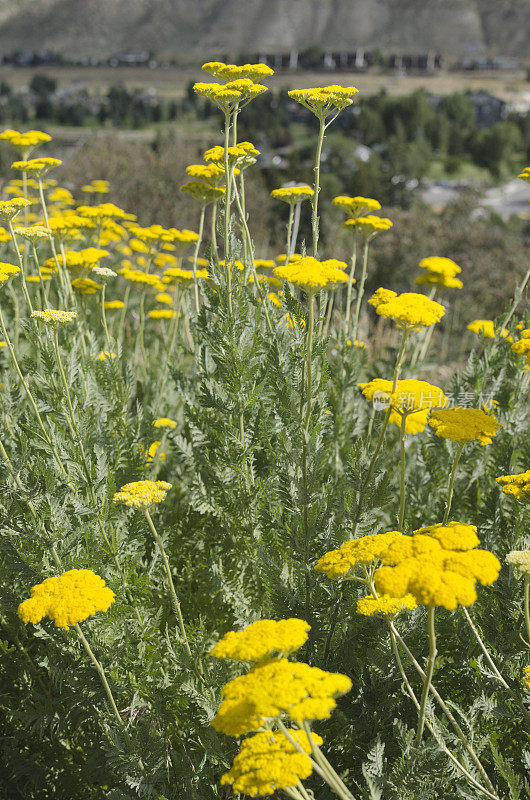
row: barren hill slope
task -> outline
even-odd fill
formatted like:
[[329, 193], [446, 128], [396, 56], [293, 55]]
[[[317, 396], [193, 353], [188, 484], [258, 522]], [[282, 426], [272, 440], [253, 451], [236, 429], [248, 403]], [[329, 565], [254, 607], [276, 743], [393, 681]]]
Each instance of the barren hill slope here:
[[0, 0], [0, 51], [51, 49], [69, 55], [93, 54], [105, 55], [122, 50], [151, 50], [157, 53], [186, 54], [209, 57], [223, 53], [232, 54], [256, 51], [280, 52], [315, 44], [340, 50], [363, 47], [421, 52], [433, 49], [451, 55], [495, 54], [528, 56], [530, 40], [530, 0]]

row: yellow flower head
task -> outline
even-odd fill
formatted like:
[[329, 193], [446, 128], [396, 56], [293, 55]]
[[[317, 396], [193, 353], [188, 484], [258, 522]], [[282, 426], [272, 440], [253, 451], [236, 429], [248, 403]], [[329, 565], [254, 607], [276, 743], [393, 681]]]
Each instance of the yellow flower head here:
[[359, 196], [352, 197], [348, 196], [337, 196], [332, 201], [333, 204], [341, 208], [349, 214], [353, 219], [369, 212], [381, 209], [381, 205], [376, 199]]
[[32, 243], [36, 243], [41, 239], [49, 239], [51, 234], [51, 230], [43, 226], [35, 225], [30, 227], [22, 227], [20, 226], [14, 227], [15, 234], [20, 236]]
[[328, 578], [333, 579], [341, 578], [353, 569], [359, 564], [365, 564], [380, 558], [389, 546], [402, 535], [398, 530], [385, 533], [367, 535], [354, 540], [350, 540], [345, 543], [337, 550], [330, 551], [320, 558], [314, 568], [318, 571], [325, 572]]
[[6, 262], [0, 262], [0, 285], [6, 283], [10, 278], [13, 275], [20, 273], [20, 267]]
[[46, 157], [48, 158], [38, 158], [20, 161], [16, 161], [11, 165], [12, 169], [15, 169], [36, 177], [41, 178], [54, 168], [63, 164], [60, 159]]
[[525, 550], [521, 551], [512, 551], [507, 554], [506, 558], [506, 562], [516, 567], [517, 570], [523, 575], [530, 577], [530, 550]]
[[102, 284], [98, 283], [90, 278], [81, 277], [75, 279], [71, 281], [72, 288], [82, 294], [86, 295], [90, 295], [95, 294], [103, 288]]
[[[235, 792], [241, 793], [254, 797], [271, 795], [282, 789], [295, 786], [302, 780], [310, 776], [312, 772], [312, 764], [308, 755], [311, 751], [311, 745], [305, 731], [289, 729], [289, 734], [304, 752], [299, 751], [281, 731], [261, 731], [244, 740], [241, 745], [240, 752], [235, 758], [231, 770], [221, 777], [221, 785], [230, 784]], [[324, 742], [319, 735], [311, 732], [311, 737], [314, 743], [320, 745]]]
[[314, 190], [308, 185], [299, 185], [297, 186], [286, 186], [271, 191], [271, 197], [281, 200], [290, 205], [302, 202], [311, 198], [314, 194]]
[[190, 194], [195, 199], [202, 204], [207, 205], [217, 200], [224, 195], [225, 189], [221, 187], [215, 187], [203, 181], [191, 181], [184, 184], [180, 187], [180, 191]]
[[379, 288], [368, 301], [370, 305], [374, 306], [378, 315], [394, 320], [399, 328], [412, 330], [427, 327], [438, 322], [445, 315], [445, 310], [442, 305], [421, 294], [413, 293], [406, 293], [398, 294], [385, 289]]
[[104, 194], [108, 193], [110, 185], [109, 180], [98, 179], [94, 179], [88, 184], [83, 185], [80, 189], [84, 192], [95, 194]]
[[148, 317], [152, 319], [169, 319], [173, 318], [177, 316], [177, 312], [170, 309], [164, 308], [156, 308], [148, 311]]
[[23, 622], [39, 623], [46, 616], [53, 620], [56, 627], [67, 629], [85, 620], [99, 611], [106, 611], [114, 601], [115, 593], [105, 585], [105, 581], [91, 570], [85, 569], [72, 569], [57, 577], [49, 578], [31, 588], [31, 598], [22, 602], [18, 608], [18, 614]]
[[104, 305], [106, 310], [116, 310], [124, 308], [124, 301], [115, 300], [113, 301], [106, 301]]
[[8, 141], [21, 153], [27, 157], [34, 148], [41, 144], [51, 141], [51, 136], [41, 131], [33, 130], [21, 132], [11, 129], [6, 129], [0, 136], [0, 140], [4, 140]]
[[23, 198], [15, 198], [5, 201], [0, 201], [0, 218], [10, 222], [23, 208], [27, 208], [32, 204], [31, 201]]
[[108, 351], [101, 351], [96, 358], [96, 359], [100, 361], [104, 361], [109, 359], [113, 359], [117, 357], [116, 353]]
[[380, 410], [390, 408], [389, 422], [401, 426], [403, 417], [405, 414], [405, 434], [415, 434], [424, 431], [429, 413], [435, 408], [442, 407], [448, 404], [448, 399], [440, 388], [427, 382], [413, 379], [397, 380], [396, 390], [392, 393], [393, 381], [378, 378], [366, 383], [358, 384], [364, 396]]
[[428, 421], [430, 426], [434, 429], [437, 436], [458, 442], [479, 441], [481, 445], [487, 445], [492, 443], [492, 439], [496, 434], [500, 425], [493, 415], [479, 409], [456, 407], [451, 409], [442, 409], [433, 411]]
[[348, 87], [343, 87], [336, 85], [332, 85], [325, 87], [318, 87], [306, 89], [289, 91], [288, 94], [291, 98], [305, 107], [321, 120], [325, 120], [328, 116], [336, 116], [339, 112], [353, 103], [355, 95], [358, 93], [358, 89], [352, 86]]
[[321, 261], [309, 256], [297, 260], [284, 266], [277, 267], [273, 270], [275, 276], [303, 289], [309, 293], [313, 293], [324, 288], [330, 289], [348, 281], [348, 275], [336, 263], [346, 264], [335, 260]]
[[364, 616], [373, 616], [379, 614], [396, 614], [405, 609], [412, 610], [416, 608], [417, 604], [413, 595], [407, 594], [400, 598], [395, 598], [384, 594], [377, 598], [371, 594], [361, 598], [357, 601], [356, 608], [357, 613]]
[[274, 74], [274, 70], [262, 63], [252, 64], [247, 64], [240, 66], [233, 64], [226, 64], [223, 62], [208, 62], [202, 65], [202, 70], [212, 75], [217, 78], [228, 82], [237, 79], [245, 79], [264, 78], [269, 77]]
[[517, 176], [521, 179], [524, 180], [529, 183], [530, 183], [530, 167], [527, 167], [523, 169], [523, 171]]
[[411, 593], [418, 604], [443, 607], [452, 611], [459, 605], [467, 606], [473, 604], [477, 598], [475, 584], [477, 580], [483, 585], [490, 585], [497, 579], [501, 564], [496, 557], [488, 551], [477, 549], [476, 527], [453, 522], [446, 525], [437, 525], [419, 529], [411, 536], [401, 536], [380, 556], [383, 564], [375, 573], [374, 580], [377, 592], [399, 599]]
[[445, 257], [432, 256], [423, 259], [419, 264], [420, 268], [424, 269], [430, 273], [432, 273], [448, 277], [454, 277], [461, 272], [461, 268], [451, 259]]
[[57, 327], [58, 325], [67, 324], [73, 321], [77, 315], [77, 311], [68, 311], [48, 309], [41, 311], [33, 311], [30, 317], [39, 319], [51, 327]]
[[500, 336], [510, 342], [514, 340], [509, 335], [509, 331], [503, 327], [503, 329], [495, 328], [495, 323], [491, 320], [475, 320], [468, 324], [467, 329], [486, 338], [493, 338], [496, 336]]
[[143, 480], [127, 484], [121, 487], [120, 491], [114, 494], [113, 501], [117, 503], [121, 503], [131, 508], [144, 509], [150, 506], [164, 501], [168, 492], [171, 488], [172, 484], [162, 481]]
[[102, 204], [91, 206], [83, 205], [79, 206], [76, 210], [79, 215], [86, 218], [96, 224], [101, 224], [108, 220], [119, 219], [130, 221], [136, 221], [136, 215], [127, 212], [112, 203], [100, 203]]
[[211, 655], [215, 657], [246, 661], [260, 661], [277, 656], [285, 656], [300, 648], [306, 641], [310, 627], [308, 623], [300, 619], [292, 618], [291, 619], [276, 621], [267, 619], [258, 621], [249, 625], [240, 632], [229, 631], [212, 649]]
[[502, 491], [506, 494], [515, 498], [523, 502], [530, 502], [530, 469], [522, 473], [497, 477], [496, 481], [501, 487]]
[[459, 279], [434, 272], [427, 272], [420, 275], [414, 281], [415, 285], [437, 286], [447, 288], [463, 288], [463, 283]]
[[347, 220], [343, 223], [343, 227], [347, 230], [353, 230], [371, 239], [379, 233], [390, 229], [393, 225], [392, 221], [388, 218], [384, 218], [373, 215], [367, 215], [365, 216], [358, 216]]
[[327, 719], [336, 705], [336, 697], [350, 691], [352, 684], [346, 675], [327, 672], [303, 663], [293, 663], [284, 658], [256, 665], [247, 674], [237, 677], [224, 686], [221, 705], [211, 724], [218, 731], [231, 736], [239, 736], [261, 727], [266, 720], [286, 715], [299, 724], [304, 720]]
[[153, 422], [154, 428], [166, 428], [173, 429], [177, 426], [177, 422], [170, 418], [159, 418]]
[[518, 355], [522, 355], [525, 356], [526, 364], [525, 370], [530, 369], [530, 329], [521, 329], [521, 336], [522, 338], [518, 341], [511, 345], [511, 350]]

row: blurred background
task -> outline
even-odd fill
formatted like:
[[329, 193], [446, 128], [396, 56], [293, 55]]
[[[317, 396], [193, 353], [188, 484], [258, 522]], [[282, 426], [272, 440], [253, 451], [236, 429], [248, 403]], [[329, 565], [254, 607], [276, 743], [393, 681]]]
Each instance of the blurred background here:
[[[178, 191], [187, 164], [199, 161], [203, 150], [221, 141], [221, 116], [214, 106], [193, 94], [192, 83], [205, 79], [199, 65], [208, 60], [266, 62], [276, 70], [268, 93], [252, 102], [240, 116], [239, 138], [251, 140], [262, 153], [250, 179], [249, 207], [258, 258], [276, 256], [284, 239], [285, 207], [267, 198], [270, 190], [290, 181], [312, 182], [315, 118], [287, 97], [287, 89], [336, 83], [359, 87], [359, 102], [339, 115], [324, 143], [321, 205], [323, 254], [346, 259], [351, 243], [342, 228], [343, 214], [330, 203], [337, 193], [377, 197], [395, 227], [373, 247], [372, 288], [391, 280], [393, 288], [411, 288], [411, 275], [422, 257], [444, 255], [461, 265], [466, 286], [465, 319], [499, 315], [527, 262], [530, 186], [515, 177], [530, 161], [530, 0], [17, 0], [0, 0], [0, 127], [39, 128], [54, 136], [45, 153], [63, 158], [63, 166], [54, 176], [84, 202], [81, 186], [98, 177], [111, 181], [108, 199], [137, 214], [141, 223], [196, 227], [197, 207]], [[0, 179], [4, 185], [12, 175], [8, 145], [0, 146]], [[302, 237], [309, 234], [309, 213], [302, 220]]]

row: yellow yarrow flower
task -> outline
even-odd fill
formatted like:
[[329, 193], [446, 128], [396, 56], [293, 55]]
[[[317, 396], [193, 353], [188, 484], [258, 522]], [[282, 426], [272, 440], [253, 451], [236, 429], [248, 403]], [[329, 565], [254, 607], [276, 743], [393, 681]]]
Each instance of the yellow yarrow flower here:
[[341, 195], [336, 197], [332, 200], [333, 205], [340, 207], [345, 211], [353, 218], [363, 215], [370, 211], [375, 211], [381, 209], [381, 204], [376, 200], [372, 198], [368, 198], [361, 196], [355, 196], [353, 197]]
[[192, 181], [184, 184], [180, 187], [180, 191], [190, 194], [195, 199], [202, 204], [207, 205], [217, 200], [224, 195], [225, 189], [221, 187], [215, 187], [203, 181]]
[[339, 262], [335, 260], [321, 261], [309, 256], [297, 260], [284, 266], [274, 268], [274, 276], [304, 289], [309, 295], [324, 288], [330, 289], [348, 281], [348, 275], [336, 263], [346, 266], [344, 262]]
[[92, 295], [97, 293], [103, 288], [102, 284], [98, 283], [90, 278], [83, 277], [79, 277], [71, 281], [71, 285], [73, 289], [85, 295]]
[[51, 141], [51, 136], [42, 131], [32, 130], [24, 132], [20, 132], [12, 129], [8, 129], [0, 134], [0, 140], [4, 140], [8, 141], [19, 151], [27, 156], [34, 148], [41, 144]]
[[378, 378], [366, 383], [358, 384], [364, 396], [382, 410], [390, 407], [389, 423], [401, 426], [403, 417], [405, 414], [405, 434], [416, 434], [424, 431], [429, 413], [435, 408], [447, 406], [449, 400], [440, 388], [427, 382], [413, 379], [397, 380], [396, 390], [392, 393], [393, 381]]
[[96, 358], [96, 360], [100, 361], [104, 361], [108, 359], [113, 359], [117, 357], [116, 353], [108, 351], [101, 351]]
[[30, 242], [35, 244], [37, 242], [41, 239], [49, 239], [52, 231], [46, 227], [38, 225], [34, 225], [30, 227], [15, 226], [13, 230], [15, 234], [24, 238]]
[[336, 116], [339, 112], [353, 103], [355, 96], [358, 92], [357, 88], [352, 86], [344, 87], [337, 85], [331, 85], [326, 87], [319, 87], [297, 90], [292, 90], [288, 92], [289, 97], [302, 105], [314, 114], [322, 121], [331, 116]]
[[[231, 769], [221, 777], [221, 785], [230, 784], [235, 792], [243, 793], [252, 797], [272, 795], [277, 791], [290, 787], [294, 787], [302, 780], [310, 776], [313, 770], [311, 761], [308, 755], [312, 752], [310, 743], [306, 733], [300, 730], [288, 729], [290, 735], [305, 752], [301, 753], [287, 738], [281, 731], [261, 731], [244, 740], [241, 745], [240, 752], [235, 758]], [[311, 733], [312, 741], [318, 745], [324, 744], [322, 738], [315, 733]]]
[[31, 598], [22, 602], [18, 608], [18, 615], [23, 622], [37, 624], [46, 616], [53, 620], [56, 627], [68, 629], [100, 611], [106, 611], [114, 601], [115, 593], [105, 585], [105, 581], [91, 570], [85, 569], [72, 569], [57, 577], [49, 578], [31, 588]]
[[306, 642], [310, 627], [308, 623], [300, 619], [292, 618], [291, 619], [276, 621], [267, 619], [258, 621], [249, 625], [239, 632], [230, 631], [215, 645], [210, 654], [217, 658], [224, 658], [245, 661], [260, 661], [271, 658], [276, 655], [285, 656], [300, 648]]
[[177, 317], [177, 312], [170, 309], [164, 308], [156, 308], [148, 311], [148, 317], [152, 319], [171, 319]]
[[416, 600], [412, 594], [407, 594], [400, 598], [395, 598], [384, 594], [378, 598], [371, 594], [358, 599], [356, 606], [356, 612], [361, 615], [366, 616], [373, 616], [379, 614], [396, 614], [403, 610], [414, 610], [417, 606]]
[[399, 598], [411, 593], [419, 605], [440, 606], [452, 611], [459, 605], [467, 606], [473, 604], [477, 597], [475, 586], [477, 580], [483, 585], [490, 585], [497, 579], [500, 569], [500, 561], [490, 551], [475, 549], [479, 541], [476, 535], [476, 527], [450, 521], [447, 525], [429, 526], [416, 530], [412, 536], [401, 536], [381, 554], [383, 565], [375, 572], [374, 581], [377, 592]]
[[57, 327], [58, 325], [67, 324], [73, 321], [77, 315], [77, 311], [68, 311], [49, 309], [39, 311], [33, 311], [31, 317], [42, 321], [51, 327]]
[[346, 675], [327, 672], [303, 663], [293, 663], [284, 658], [256, 665], [247, 674], [237, 677], [223, 687], [221, 706], [211, 724], [218, 731], [236, 737], [262, 727], [265, 721], [286, 715], [299, 724], [306, 720], [327, 719], [336, 705], [336, 697], [350, 691], [352, 684]]
[[0, 262], [0, 285], [5, 283], [14, 275], [20, 273], [20, 267], [6, 262]]
[[530, 469], [522, 473], [497, 477], [496, 482], [500, 485], [503, 492], [508, 495], [512, 496], [521, 501], [530, 502]]
[[527, 167], [523, 169], [523, 171], [517, 177], [530, 183], [530, 167]]
[[159, 418], [155, 420], [153, 424], [155, 428], [163, 428], [168, 427], [166, 428], [172, 429], [176, 428], [177, 422], [170, 418], [166, 418], [162, 417], [164, 418]]
[[442, 409], [433, 411], [428, 421], [430, 426], [434, 429], [437, 436], [459, 442], [479, 441], [484, 446], [492, 443], [492, 439], [496, 434], [500, 425], [493, 415], [479, 409], [457, 407], [450, 409]]
[[308, 185], [299, 185], [297, 186], [287, 186], [272, 190], [270, 194], [274, 199], [278, 199], [283, 201], [290, 205], [302, 202], [311, 198], [314, 194], [314, 190]]
[[55, 158], [45, 157], [26, 160], [16, 161], [11, 164], [11, 168], [21, 171], [34, 176], [40, 178], [47, 174], [52, 169], [62, 164], [61, 160]]
[[514, 340], [509, 335], [509, 331], [503, 327], [503, 329], [495, 328], [495, 323], [491, 320], [475, 320], [468, 324], [467, 329], [470, 331], [483, 336], [486, 338], [493, 338], [496, 336], [500, 336], [510, 342]]
[[393, 225], [392, 221], [388, 218], [384, 218], [373, 215], [367, 215], [365, 216], [359, 216], [345, 221], [342, 227], [348, 230], [353, 230], [360, 233], [370, 239], [379, 233], [390, 229]]
[[341, 578], [353, 569], [359, 564], [366, 564], [380, 558], [387, 548], [402, 535], [398, 530], [385, 533], [372, 534], [345, 542], [338, 550], [329, 551], [320, 558], [313, 569], [326, 573], [327, 577], [331, 579]]
[[421, 294], [413, 293], [403, 293], [399, 295], [391, 290], [379, 288], [367, 302], [374, 307], [378, 315], [394, 320], [399, 328], [413, 330], [429, 326], [438, 322], [445, 315], [445, 310], [442, 305]]
[[530, 329], [521, 329], [521, 336], [522, 338], [518, 341], [511, 345], [511, 350], [516, 354], [525, 356], [526, 363], [525, 370], [530, 369]]
[[29, 207], [32, 203], [31, 201], [20, 197], [5, 201], [0, 201], [0, 218], [10, 222], [23, 208]]
[[115, 300], [113, 301], [106, 301], [104, 304], [105, 309], [108, 310], [116, 310], [124, 308], [124, 301]]
[[114, 494], [113, 499], [114, 502], [123, 504], [132, 508], [143, 509], [147, 508], [151, 505], [163, 502], [166, 498], [167, 493], [172, 486], [172, 484], [162, 481], [143, 480], [127, 484], [121, 487], [120, 491]]

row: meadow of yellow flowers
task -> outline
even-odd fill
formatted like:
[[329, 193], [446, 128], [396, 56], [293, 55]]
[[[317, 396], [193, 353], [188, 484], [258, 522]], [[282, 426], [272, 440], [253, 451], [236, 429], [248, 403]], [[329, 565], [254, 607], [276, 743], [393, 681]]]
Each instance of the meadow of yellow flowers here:
[[[257, 253], [245, 201], [245, 175], [261, 155], [253, 143], [238, 141], [237, 120], [274, 72], [265, 65], [209, 62], [202, 67], [214, 80], [195, 84], [195, 92], [218, 106], [225, 139], [188, 168], [180, 188], [197, 208], [196, 231], [139, 224], [135, 214], [106, 201], [109, 183], [92, 175], [76, 196], [51, 177], [59, 165], [45, 132], [5, 130], [0, 139], [13, 152], [13, 175], [0, 202], [0, 324], [1, 418], [0, 636], [1, 796], [8, 798], [205, 799], [235, 795], [388, 800], [464, 798], [522, 798], [530, 796], [530, 319], [526, 294], [530, 270], [522, 264], [517, 294], [496, 320], [466, 320], [471, 354], [459, 370], [437, 362], [438, 334], [451, 314], [453, 292], [465, 292], [465, 274], [447, 255], [426, 253], [407, 285], [365, 293], [371, 249], [392, 225], [373, 197], [320, 197], [320, 158], [327, 129], [355, 101], [356, 88], [336, 86], [289, 91], [317, 120], [313, 181], [273, 190], [286, 209], [284, 253]], [[333, 204], [351, 238], [350, 253], [321, 252], [318, 206]], [[311, 241], [298, 241], [299, 213], [311, 214]], [[383, 351], [370, 346], [376, 324], [385, 341]], [[518, 177], [530, 182], [530, 166]]]

